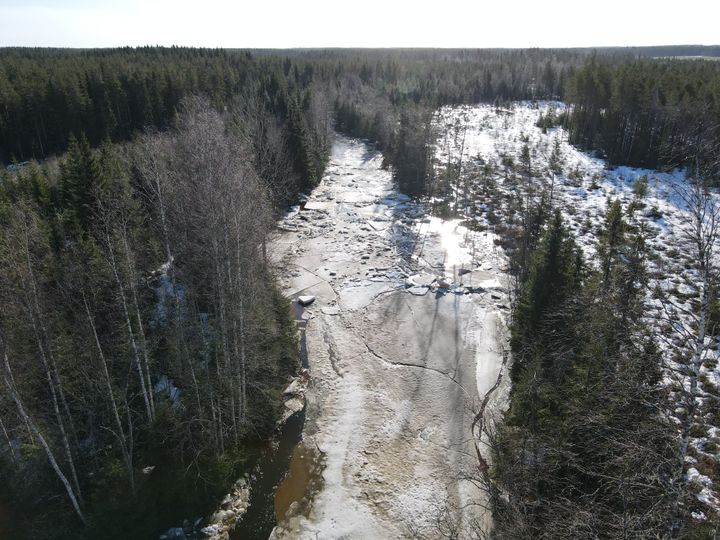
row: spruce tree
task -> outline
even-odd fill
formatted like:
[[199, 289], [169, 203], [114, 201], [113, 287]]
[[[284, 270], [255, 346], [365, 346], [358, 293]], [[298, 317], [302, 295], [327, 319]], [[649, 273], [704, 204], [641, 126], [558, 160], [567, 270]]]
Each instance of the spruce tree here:
[[522, 288], [516, 309], [512, 331], [512, 342], [513, 350], [517, 355], [513, 364], [513, 378], [522, 370], [524, 354], [542, 345], [545, 340], [543, 324], [551, 316], [553, 332], [560, 331], [563, 325], [562, 316], [555, 311], [563, 305], [572, 290], [579, 285], [581, 260], [575, 241], [567, 232], [559, 209], [551, 220], [538, 250], [533, 257], [528, 278]]
[[607, 283], [610, 278], [610, 274], [617, 262], [622, 248], [625, 242], [625, 233], [626, 225], [623, 219], [623, 215], [622, 206], [619, 200], [615, 200], [609, 203], [604, 226], [600, 234], [600, 238], [598, 246], [598, 252], [603, 282]]
[[97, 194], [105, 188], [106, 181], [85, 135], [81, 134], [80, 139], [70, 136], [70, 144], [65, 161], [61, 164], [60, 187], [61, 201], [67, 224], [82, 234], [89, 230], [95, 207]]

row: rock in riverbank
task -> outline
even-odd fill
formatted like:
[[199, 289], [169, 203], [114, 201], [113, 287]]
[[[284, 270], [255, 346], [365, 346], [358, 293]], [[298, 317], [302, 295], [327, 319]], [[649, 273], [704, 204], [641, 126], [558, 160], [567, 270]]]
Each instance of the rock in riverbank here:
[[201, 530], [204, 535], [211, 540], [228, 540], [231, 532], [235, 525], [242, 515], [247, 511], [250, 494], [250, 487], [247, 478], [241, 477], [233, 486], [231, 491], [223, 500], [220, 505], [220, 509], [217, 510], [210, 519], [210, 524]]
[[292, 415], [304, 409], [305, 405], [305, 394], [309, 380], [309, 373], [307, 369], [303, 369], [297, 377], [294, 377], [284, 391], [282, 396], [285, 398], [283, 414], [278, 423], [279, 426], [283, 425]]

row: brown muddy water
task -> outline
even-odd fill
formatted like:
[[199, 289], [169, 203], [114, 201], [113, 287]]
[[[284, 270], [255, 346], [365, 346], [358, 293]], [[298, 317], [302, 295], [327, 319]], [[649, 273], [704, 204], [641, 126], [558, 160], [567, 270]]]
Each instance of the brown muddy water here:
[[278, 522], [282, 521], [291, 505], [295, 503], [302, 504], [307, 494], [313, 491], [313, 485], [318, 479], [316, 472], [319, 465], [319, 457], [317, 451], [302, 444], [297, 445], [293, 451], [287, 476], [279, 485], [275, 494], [275, 512]]

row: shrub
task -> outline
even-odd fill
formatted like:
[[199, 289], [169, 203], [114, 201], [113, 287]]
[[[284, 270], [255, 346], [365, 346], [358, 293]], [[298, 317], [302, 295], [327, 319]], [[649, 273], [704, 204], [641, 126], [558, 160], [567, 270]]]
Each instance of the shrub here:
[[640, 199], [644, 198], [647, 194], [648, 190], [648, 179], [646, 175], [643, 175], [636, 181], [633, 187], [633, 192], [636, 198]]

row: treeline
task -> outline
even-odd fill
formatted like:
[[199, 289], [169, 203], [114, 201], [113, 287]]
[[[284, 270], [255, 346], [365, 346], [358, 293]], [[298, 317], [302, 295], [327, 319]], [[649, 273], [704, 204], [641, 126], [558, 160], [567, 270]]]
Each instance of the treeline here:
[[[338, 94], [336, 104], [337, 125], [340, 130], [355, 136], [371, 139], [382, 149], [401, 190], [413, 194], [430, 193], [434, 187], [433, 170], [428, 149], [433, 138], [430, 129], [432, 114], [441, 105], [484, 102], [502, 103], [520, 99], [562, 99], [566, 82], [574, 70], [585, 62], [589, 51], [540, 49], [517, 50], [487, 49], [483, 50], [388, 50], [347, 52], [342, 65], [347, 66], [337, 78]], [[310, 58], [336, 59], [342, 54], [337, 51], [307, 52]]]
[[414, 194], [432, 192], [434, 183], [427, 148], [431, 139], [430, 122], [433, 111], [442, 105], [484, 102], [501, 104], [514, 100], [559, 99], [574, 105], [569, 115], [559, 118], [569, 130], [571, 142], [584, 148], [600, 150], [610, 162], [651, 168], [687, 166], [702, 177], [718, 176], [717, 155], [720, 139], [720, 63], [710, 60], [647, 58], [654, 56], [718, 55], [716, 48], [679, 47], [552, 50], [447, 50], [307, 51], [296, 53], [304, 58], [337, 63], [333, 77], [337, 82], [336, 113], [338, 129], [352, 135], [372, 139], [382, 149], [402, 190]]
[[293, 163], [298, 189], [306, 189], [319, 180], [327, 152], [326, 127], [315, 124], [313, 119], [323, 115], [323, 124], [327, 117], [322, 100], [323, 89], [313, 88], [313, 66], [299, 66], [275, 57], [256, 59], [250, 54], [208, 49], [146, 47], [99, 50], [36, 49], [0, 49], [0, 161], [7, 163], [41, 159], [65, 152], [72, 137], [85, 136], [93, 148], [107, 141], [117, 142], [128, 140], [150, 127], [161, 130], [170, 126], [182, 97], [203, 95], [218, 109], [253, 103], [253, 117], [264, 115], [270, 117], [261, 123], [263, 132], [257, 134], [257, 144], [264, 144], [281, 133]]
[[0, 49], [0, 144], [2, 161], [38, 159], [66, 150], [71, 133], [78, 136], [82, 131], [94, 147], [108, 138], [113, 141], [126, 140], [134, 133], [150, 125], [162, 129], [169, 125], [181, 98], [186, 95], [201, 93], [211, 98], [216, 104], [224, 103], [239, 92], [253, 73], [254, 63], [246, 55], [230, 55], [220, 50], [145, 47], [102, 50]]
[[149, 126], [164, 130], [170, 124], [180, 100], [186, 95], [205, 95], [217, 109], [231, 105], [238, 96], [253, 96], [293, 134], [289, 141], [300, 176], [316, 178], [323, 165], [321, 144], [317, 144], [317, 126], [299, 125], [297, 112], [319, 107], [335, 111], [338, 130], [373, 140], [383, 150], [403, 190], [413, 193], [428, 192], [432, 183], [432, 168], [417, 163], [429, 139], [429, 120], [433, 110], [442, 105], [527, 99], [565, 99], [575, 105], [567, 123], [573, 144], [602, 151], [611, 162], [650, 167], [686, 165], [699, 154], [702, 165], [708, 163], [718, 143], [720, 64], [710, 61], [652, 59], [647, 56], [715, 55], [716, 49], [695, 47], [507, 50], [501, 49], [459, 50], [409, 49], [256, 51], [147, 47], [80, 51], [57, 49], [0, 49], [0, 160], [6, 163], [43, 158], [66, 150], [71, 135], [85, 134], [91, 145], [128, 140]]
[[299, 177], [317, 180], [323, 167], [323, 142], [318, 140], [318, 127], [299, 120], [312, 109], [329, 108], [336, 113], [337, 127], [344, 132], [376, 141], [392, 165], [403, 190], [418, 193], [426, 190], [427, 166], [416, 158], [424, 154], [429, 135], [429, 117], [438, 105], [516, 99], [562, 98], [566, 77], [587, 58], [587, 50], [360, 50], [236, 51], [183, 48], [146, 47], [99, 50], [29, 49], [0, 49], [0, 160], [6, 163], [42, 159], [65, 151], [72, 136], [85, 135], [91, 145], [128, 140], [149, 126], [162, 130], [169, 127], [181, 98], [190, 95], [205, 95], [216, 108], [231, 106], [238, 96], [255, 97], [269, 113], [282, 120]]
[[587, 64], [574, 72], [567, 82], [567, 99], [573, 106], [566, 122], [572, 143], [587, 149], [597, 149], [612, 163], [654, 168], [684, 166], [705, 177], [717, 176], [719, 170], [716, 158], [720, 139], [720, 63], [710, 60], [672, 60], [650, 59], [622, 60], [593, 56]]
[[259, 171], [274, 168], [279, 176], [292, 176], [296, 168], [284, 145], [264, 143], [258, 132], [270, 134], [278, 126], [251, 102], [220, 115], [206, 100], [195, 98], [180, 102], [178, 116], [168, 132], [143, 135], [133, 144], [92, 147], [86, 137], [71, 138], [67, 157], [0, 178], [0, 400], [0, 474], [3, 479], [0, 502], [16, 513], [18, 538], [145, 538], [185, 518], [205, 513], [243, 469], [247, 443], [268, 436], [279, 416], [282, 388], [298, 367], [294, 329], [286, 301], [276, 289], [264, 253], [267, 234], [274, 226], [274, 195]]
[[705, 46], [703, 45], [669, 45], [665, 46], [624, 47], [601, 47], [594, 50], [605, 55], [617, 55], [641, 57], [652, 57], [656, 58], [671, 57], [685, 58], [702, 57], [706, 57], [713, 58], [720, 57], [720, 46], [716, 45]]

